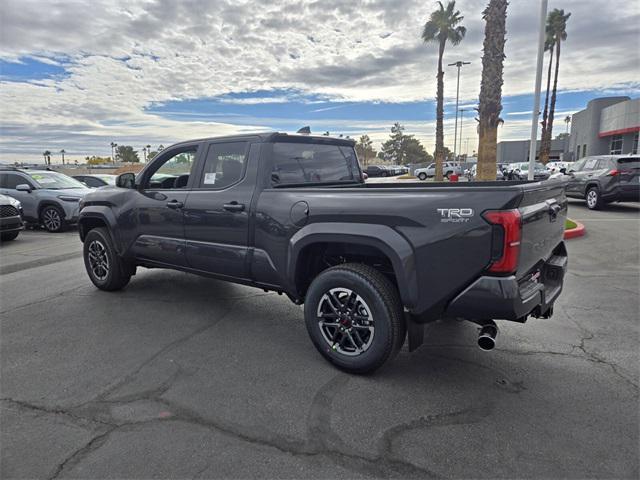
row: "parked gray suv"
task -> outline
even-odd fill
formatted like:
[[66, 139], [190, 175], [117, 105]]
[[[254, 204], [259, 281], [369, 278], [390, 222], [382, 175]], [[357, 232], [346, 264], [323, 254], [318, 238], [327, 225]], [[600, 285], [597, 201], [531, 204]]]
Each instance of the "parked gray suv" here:
[[589, 209], [599, 209], [609, 202], [640, 201], [640, 156], [634, 155], [605, 155], [586, 157], [574, 163], [565, 174], [570, 177], [566, 192], [567, 197], [584, 198]]
[[79, 200], [93, 190], [78, 181], [64, 174], [48, 170], [23, 170], [11, 167], [0, 168], [0, 193], [11, 196], [21, 202], [24, 214], [24, 220], [28, 223], [43, 225], [49, 232], [58, 232], [64, 230], [66, 226], [77, 222]]

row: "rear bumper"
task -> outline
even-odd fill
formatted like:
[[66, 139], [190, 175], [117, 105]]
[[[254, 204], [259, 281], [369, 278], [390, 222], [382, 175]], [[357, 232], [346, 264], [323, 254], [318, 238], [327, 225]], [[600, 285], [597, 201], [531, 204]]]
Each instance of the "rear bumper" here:
[[538, 317], [550, 317], [552, 310], [553, 304], [562, 291], [564, 275], [567, 269], [567, 255], [563, 242], [555, 250], [553, 255], [533, 273], [524, 280], [518, 281], [515, 276], [503, 277], [483, 276], [478, 279], [454, 299], [448, 306], [446, 310], [446, 316], [475, 320], [501, 319], [524, 322], [529, 314]]
[[602, 193], [602, 197], [605, 201], [609, 202], [620, 201], [640, 201], [640, 184], [636, 185], [626, 185], [618, 186], [614, 189]]

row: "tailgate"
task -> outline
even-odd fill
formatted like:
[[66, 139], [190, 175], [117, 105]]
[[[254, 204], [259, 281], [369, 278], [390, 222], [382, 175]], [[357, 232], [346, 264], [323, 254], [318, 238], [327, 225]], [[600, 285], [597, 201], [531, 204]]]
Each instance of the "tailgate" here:
[[537, 264], [550, 258], [554, 249], [563, 239], [567, 209], [567, 199], [565, 193], [566, 180], [560, 179], [523, 185], [523, 195], [519, 205], [519, 209], [522, 219], [521, 245], [518, 266], [517, 277], [521, 278], [528, 274]]

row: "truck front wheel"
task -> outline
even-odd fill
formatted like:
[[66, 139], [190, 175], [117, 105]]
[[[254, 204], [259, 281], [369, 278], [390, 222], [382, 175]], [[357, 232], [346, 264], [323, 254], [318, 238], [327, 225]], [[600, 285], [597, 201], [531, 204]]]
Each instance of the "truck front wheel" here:
[[93, 284], [98, 288], [102, 290], [110, 291], [122, 289], [129, 282], [131, 275], [131, 269], [119, 257], [114, 247], [108, 231], [103, 227], [91, 229], [85, 238], [83, 252], [85, 266], [88, 274]]
[[384, 275], [370, 266], [352, 263], [335, 266], [324, 271], [314, 279], [308, 290], [305, 301], [305, 316], [306, 326], [312, 341], [320, 353], [330, 362], [344, 371], [361, 374], [374, 371], [396, 355], [404, 342], [406, 330], [402, 306], [397, 289]]

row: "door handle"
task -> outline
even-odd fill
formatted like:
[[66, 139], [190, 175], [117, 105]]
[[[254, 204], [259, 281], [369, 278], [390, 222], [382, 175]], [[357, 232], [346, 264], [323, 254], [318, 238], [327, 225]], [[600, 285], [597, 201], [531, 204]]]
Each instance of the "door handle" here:
[[175, 200], [171, 200], [166, 204], [168, 208], [177, 209], [179, 209], [183, 207], [184, 206], [183, 202], [182, 202]]
[[233, 212], [240, 212], [244, 210], [245, 209], [245, 205], [237, 202], [238, 201], [232, 201], [232, 202], [224, 204], [223, 207], [225, 210]]

